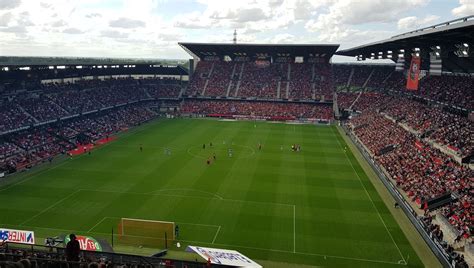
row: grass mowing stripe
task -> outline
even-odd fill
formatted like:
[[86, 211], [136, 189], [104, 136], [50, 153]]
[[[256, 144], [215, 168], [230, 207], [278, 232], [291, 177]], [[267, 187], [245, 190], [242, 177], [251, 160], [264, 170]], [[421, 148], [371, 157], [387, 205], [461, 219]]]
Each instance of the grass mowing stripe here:
[[[172, 244], [170, 250], [181, 251], [189, 245], [217, 247], [240, 250], [249, 257], [258, 260], [327, 267], [355, 266], [374, 267], [398, 267], [399, 253], [392, 244], [398, 242], [402, 251], [410, 256], [410, 267], [422, 267], [422, 263], [393, 220], [378, 203], [378, 198], [362, 174], [352, 175], [360, 169], [356, 164], [341, 159], [352, 155], [341, 151], [341, 142], [334, 139], [333, 128], [325, 126], [273, 124], [241, 121], [229, 123], [212, 120], [172, 119], [143, 125], [95, 151], [91, 155], [55, 163], [47, 170], [27, 182], [16, 187], [0, 188], [0, 222], [11, 227], [19, 227], [18, 223], [27, 220], [23, 226], [33, 229], [38, 237], [51, 237], [66, 232], [82, 233], [110, 241], [111, 231], [117, 224], [117, 219], [126, 217], [143, 219], [172, 221], [180, 225], [180, 249]], [[217, 161], [208, 166], [202, 158], [190, 156], [185, 148], [192, 148], [194, 154], [207, 157], [217, 154]], [[63, 197], [79, 189], [80, 193], [62, 202], [56, 203]], [[297, 153], [290, 150], [291, 144], [300, 144], [303, 150]], [[172, 155], [164, 157], [163, 148], [172, 148]], [[228, 157], [228, 148], [233, 148], [235, 157]], [[387, 234], [388, 225], [392, 233], [393, 241]], [[130, 250], [136, 254], [139, 250], [138, 246]], [[372, 200], [367, 199], [365, 190], [369, 193]], [[263, 148], [258, 150], [258, 143], [263, 143]], [[211, 140], [215, 146], [208, 147]], [[143, 153], [138, 149], [143, 144]], [[16, 182], [13, 174], [11, 183]], [[374, 205], [381, 211], [375, 212]], [[38, 215], [31, 221], [31, 215]], [[249, 158], [243, 154], [253, 154]], [[380, 218], [386, 222], [385, 227]]]
[[[379, 212], [373, 200], [362, 181], [358, 173], [353, 166], [351, 158], [349, 156], [342, 146], [342, 145], [339, 139], [339, 135], [336, 131], [334, 134], [339, 145], [342, 151], [343, 150], [344, 150], [346, 157], [346, 158], [349, 162], [352, 169], [358, 178], [360, 183], [364, 189], [366, 194], [370, 200], [378, 216], [385, 228], [393, 243], [397, 249], [404, 263], [406, 263], [406, 261], [399, 247], [395, 241], [385, 222]], [[333, 131], [334, 133], [334, 127], [333, 129], [332, 127]]]
[[66, 200], [79, 192], [81, 190], [76, 190], [76, 191], [71, 193], [65, 197], [59, 200], [53, 204], [46, 208], [41, 211], [18, 225], [22, 226], [26, 223], [32, 220], [45, 213], [52, 208], [58, 205], [62, 202]]

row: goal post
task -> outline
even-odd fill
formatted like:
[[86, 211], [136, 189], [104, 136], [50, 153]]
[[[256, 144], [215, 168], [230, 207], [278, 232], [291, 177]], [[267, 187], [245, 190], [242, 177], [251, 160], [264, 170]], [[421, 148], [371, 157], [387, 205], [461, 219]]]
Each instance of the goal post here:
[[167, 248], [167, 246], [172, 244], [175, 239], [175, 222], [128, 218], [121, 218], [119, 222], [117, 230], [119, 241], [125, 244], [141, 246], [156, 247], [160, 247]]

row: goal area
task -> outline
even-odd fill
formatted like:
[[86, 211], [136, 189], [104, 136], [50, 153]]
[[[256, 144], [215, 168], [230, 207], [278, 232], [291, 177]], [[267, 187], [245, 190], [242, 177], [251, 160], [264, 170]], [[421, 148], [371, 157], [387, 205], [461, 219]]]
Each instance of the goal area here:
[[117, 232], [119, 243], [136, 246], [155, 247], [166, 248], [175, 240], [175, 223], [173, 222], [141, 219], [125, 218], [121, 218], [118, 224]]

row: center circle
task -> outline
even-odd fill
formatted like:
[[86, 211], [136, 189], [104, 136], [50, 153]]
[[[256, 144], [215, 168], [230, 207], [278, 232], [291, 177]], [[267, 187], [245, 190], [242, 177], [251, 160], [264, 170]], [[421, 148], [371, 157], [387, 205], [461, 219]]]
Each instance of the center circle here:
[[210, 158], [212, 159], [215, 155], [217, 160], [225, 160], [249, 158], [255, 154], [255, 150], [249, 146], [233, 144], [213, 144], [212, 148], [208, 143], [204, 149], [202, 145], [189, 147], [187, 151], [191, 156], [206, 160]]

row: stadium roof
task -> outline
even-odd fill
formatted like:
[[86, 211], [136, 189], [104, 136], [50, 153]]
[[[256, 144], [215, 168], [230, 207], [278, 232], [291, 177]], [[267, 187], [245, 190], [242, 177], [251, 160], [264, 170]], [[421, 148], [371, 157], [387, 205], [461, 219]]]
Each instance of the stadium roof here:
[[448, 50], [455, 51], [455, 45], [463, 43], [472, 44], [474, 45], [474, 16], [469, 16], [420, 29], [402, 34], [394, 36], [388, 39], [348, 49], [341, 50], [336, 53], [337, 55], [352, 56], [357, 56], [362, 55], [366, 58], [370, 58], [371, 53], [375, 53], [391, 51], [396, 55], [400, 49], [405, 49], [405, 51], [410, 51], [414, 48], [419, 48], [431, 51], [431, 48], [435, 46], [444, 46], [443, 50], [447, 49]]
[[321, 57], [330, 59], [340, 46], [337, 44], [240, 44], [218, 43], [214, 44], [208, 43], [179, 43], [179, 45], [194, 57], [203, 58], [211, 56], [228, 56], [233, 59], [235, 57], [246, 57], [255, 58], [264, 56], [269, 57], [302, 57], [306, 58], [317, 57]]
[[190, 71], [182, 66], [174, 66], [145, 64], [113, 64], [111, 65], [104, 64], [100, 65], [41, 65], [19, 66], [0, 65], [0, 80], [7, 79], [29, 79], [33, 80], [38, 79], [42, 80], [47, 79], [52, 79], [76, 77], [95, 76], [129, 75], [153, 75], [176, 76], [188, 76]]

